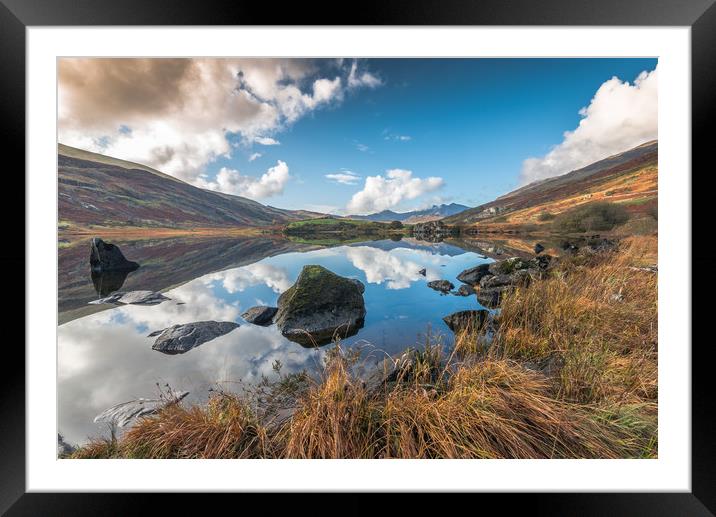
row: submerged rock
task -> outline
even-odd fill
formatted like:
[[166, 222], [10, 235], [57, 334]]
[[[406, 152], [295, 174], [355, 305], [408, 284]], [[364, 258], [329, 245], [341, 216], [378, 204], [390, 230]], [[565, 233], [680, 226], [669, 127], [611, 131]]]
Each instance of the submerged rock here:
[[467, 310], [456, 312], [442, 318], [448, 327], [455, 333], [456, 333], [465, 329], [478, 330], [483, 327], [489, 316], [489, 311], [483, 309], [481, 310]]
[[473, 294], [475, 294], [475, 290], [471, 285], [463, 284], [452, 294], [454, 294], [458, 296], [469, 296]]
[[259, 306], [254, 306], [242, 314], [243, 319], [252, 324], [262, 326], [267, 326], [271, 324], [278, 309], [277, 307]]
[[427, 282], [427, 286], [434, 290], [446, 293], [454, 289], [454, 285], [450, 282], [446, 280], [437, 280], [433, 281]]
[[131, 271], [137, 269], [140, 265], [135, 262], [127, 260], [116, 245], [107, 243], [101, 239], [96, 237], [91, 240], [90, 259], [91, 270], [96, 272], [113, 271], [122, 271], [120, 270]]
[[184, 353], [204, 343], [226, 334], [239, 327], [239, 324], [232, 322], [203, 321], [177, 325], [164, 329], [153, 332], [147, 337], [157, 337], [151, 349], [171, 355]]
[[128, 304], [139, 305], [156, 305], [170, 299], [161, 293], [147, 290], [139, 290], [141, 291], [120, 292], [116, 292], [104, 298], [94, 301], [88, 302], [88, 304], [109, 304], [124, 305]]
[[118, 404], [109, 408], [98, 415], [94, 419], [94, 423], [108, 423], [119, 427], [123, 427], [140, 417], [153, 414], [170, 404], [177, 403], [190, 393], [186, 391], [170, 391], [170, 396], [157, 399], [146, 399], [142, 398]]
[[295, 284], [281, 295], [278, 300], [278, 310], [275, 321], [280, 331], [286, 338], [305, 346], [318, 346], [329, 343], [336, 337], [347, 337], [355, 334], [364, 324], [365, 312], [365, 304], [362, 294], [364, 287], [360, 281], [342, 277], [319, 265], [305, 265], [302, 270]]
[[478, 284], [483, 277], [490, 274], [489, 269], [490, 263], [483, 263], [485, 264], [480, 264], [472, 268], [467, 269], [461, 272], [457, 277], [459, 281], [470, 285], [474, 285]]

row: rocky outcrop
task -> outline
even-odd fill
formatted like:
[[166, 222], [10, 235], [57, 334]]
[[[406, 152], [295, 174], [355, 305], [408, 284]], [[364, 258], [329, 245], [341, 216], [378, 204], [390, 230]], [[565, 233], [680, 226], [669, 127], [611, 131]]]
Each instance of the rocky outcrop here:
[[254, 306], [242, 314], [242, 318], [249, 323], [261, 326], [267, 326], [271, 324], [278, 309], [277, 307], [259, 306]]
[[503, 274], [510, 275], [517, 271], [522, 270], [529, 269], [530, 263], [526, 260], [519, 257], [513, 257], [506, 259], [489, 264], [488, 271], [493, 275], [498, 275]]
[[415, 224], [412, 229], [413, 236], [419, 239], [434, 242], [453, 235], [457, 235], [460, 231], [456, 228], [447, 226], [439, 220], [438, 220]]
[[109, 408], [98, 415], [94, 419], [94, 423], [108, 423], [119, 427], [123, 427], [137, 419], [143, 416], [154, 414], [167, 405], [177, 403], [187, 396], [190, 393], [186, 391], [170, 391], [169, 395], [156, 399], [148, 399], [142, 398], [118, 404]]
[[476, 295], [477, 299], [483, 307], [493, 308], [497, 307], [501, 301], [504, 294], [513, 288], [510, 286], [503, 287], [483, 288], [477, 290]]
[[541, 252], [545, 250], [545, 247], [540, 243], [536, 243], [533, 249], [535, 254], [539, 255]]
[[427, 286], [430, 288], [443, 293], [447, 293], [453, 289], [454, 285], [450, 282], [446, 280], [435, 280], [427, 283]]
[[483, 263], [485, 264], [480, 264], [472, 268], [467, 269], [461, 272], [457, 277], [459, 281], [473, 286], [478, 284], [483, 277], [490, 274], [489, 269], [490, 263]]
[[147, 337], [157, 337], [151, 349], [170, 355], [182, 354], [200, 345], [230, 332], [239, 326], [239, 324], [232, 322], [203, 321], [177, 325], [164, 329], [153, 332]]
[[457, 296], [469, 296], [473, 294], [475, 294], [475, 290], [472, 286], [467, 284], [463, 284], [453, 293]]
[[481, 329], [489, 317], [489, 311], [482, 309], [484, 310], [467, 310], [456, 312], [444, 317], [443, 320], [450, 329], [455, 333], [465, 330], [475, 331]]
[[278, 300], [278, 309], [275, 319], [278, 328], [285, 337], [304, 346], [319, 346], [329, 343], [335, 338], [341, 338], [353, 335], [363, 326], [366, 311], [363, 296], [364, 286], [360, 281], [342, 277], [318, 265], [305, 265], [302, 270], [295, 284], [281, 295]]
[[139, 267], [138, 263], [127, 260], [116, 245], [104, 242], [102, 239], [96, 237], [91, 240], [90, 253], [90, 262], [91, 270], [95, 272], [118, 271], [131, 271], [135, 270]]
[[139, 290], [141, 291], [120, 292], [116, 292], [104, 298], [87, 303], [90, 304], [107, 304], [124, 305], [128, 304], [137, 305], [155, 305], [171, 299], [161, 293], [147, 290]]

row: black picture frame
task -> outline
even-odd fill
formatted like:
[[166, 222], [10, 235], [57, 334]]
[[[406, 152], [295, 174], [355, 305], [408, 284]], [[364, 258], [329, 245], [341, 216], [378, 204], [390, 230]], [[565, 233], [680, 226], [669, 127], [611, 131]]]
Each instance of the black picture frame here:
[[[426, 0], [363, 2], [354, 9], [347, 4], [313, 2], [282, 5], [280, 9], [269, 3], [167, 0], [0, 0], [0, 123], [4, 148], [18, 159], [14, 169], [24, 171], [25, 127], [25, 30], [27, 26], [148, 25], [462, 25], [691, 26], [692, 64], [692, 170], [704, 171], [689, 175], [692, 189], [692, 237], [707, 235], [709, 188], [695, 188], [697, 179], [705, 176], [713, 167], [711, 129], [716, 97], [716, 0], [548, 0], [430, 1]], [[697, 341], [698, 332], [692, 334], [692, 419], [691, 493], [591, 494], [523, 494], [483, 495], [484, 499], [509, 498], [509, 510], [525, 506], [533, 515], [716, 515], [716, 448], [712, 437], [713, 389], [710, 377], [712, 340]], [[0, 396], [0, 510], [10, 515], [110, 515], [132, 513], [161, 497], [161, 504], [185, 504], [185, 497], [144, 494], [53, 494], [25, 493], [25, 355], [21, 348], [7, 342]], [[699, 292], [712, 293], [715, 260], [707, 245], [682, 252], [690, 254], [692, 271], [708, 272], [698, 279]], [[13, 272], [25, 269], [24, 236], [18, 223], [14, 246], [3, 246], [0, 256], [2, 266]], [[692, 289], [691, 311], [694, 332], [708, 320], [709, 303], [698, 303]], [[357, 502], [346, 507], [361, 514], [369, 511], [365, 502]], [[20, 293], [20, 275], [14, 273], [10, 279], [14, 292]], [[24, 182], [17, 173], [15, 192], [25, 192]], [[12, 210], [5, 220], [17, 221], [17, 205]], [[669, 343], [687, 350], [691, 343]]]

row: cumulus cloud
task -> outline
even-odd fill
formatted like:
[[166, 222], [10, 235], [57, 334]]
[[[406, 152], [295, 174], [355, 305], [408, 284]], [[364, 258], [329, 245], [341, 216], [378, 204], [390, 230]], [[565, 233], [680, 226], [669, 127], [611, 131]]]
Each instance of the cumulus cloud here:
[[312, 111], [342, 101], [346, 91], [361, 87], [374, 88], [380, 81], [356, 63], [344, 63], [339, 68], [322, 66], [319, 60], [260, 58], [63, 58], [58, 61], [58, 124], [60, 141], [69, 145], [149, 165], [189, 182], [197, 183], [207, 163], [232, 153], [231, 142], [237, 140], [244, 145], [280, 145], [275, 135]]
[[520, 184], [524, 185], [534, 181], [570, 172], [658, 137], [658, 67], [650, 72], [644, 71], [631, 83], [613, 77], [601, 85], [588, 105], [578, 112], [582, 117], [577, 128], [572, 131], [565, 132], [563, 141], [557, 145], [546, 155], [540, 158], [529, 158], [524, 161], [520, 177]]
[[439, 177], [418, 178], [412, 176], [412, 171], [399, 169], [393, 169], [386, 171], [385, 177], [380, 175], [367, 177], [363, 189], [353, 195], [347, 206], [348, 211], [358, 215], [382, 211], [396, 206], [403, 201], [415, 199], [426, 193], [432, 192], [444, 186], [444, 180]]
[[242, 175], [238, 170], [222, 167], [213, 181], [208, 181], [205, 176], [200, 176], [195, 183], [202, 188], [245, 197], [252, 199], [262, 199], [282, 194], [285, 186], [290, 178], [289, 169], [286, 163], [279, 160], [275, 166], [268, 169], [266, 173], [257, 178], [250, 176]]
[[249, 156], [248, 161], [250, 162], [254, 161], [262, 156], [262, 153], [256, 152], [257, 153], [253, 153]]
[[362, 177], [351, 171], [343, 171], [339, 173], [335, 173], [327, 174], [324, 177], [334, 182], [347, 185], [356, 185], [361, 178]]

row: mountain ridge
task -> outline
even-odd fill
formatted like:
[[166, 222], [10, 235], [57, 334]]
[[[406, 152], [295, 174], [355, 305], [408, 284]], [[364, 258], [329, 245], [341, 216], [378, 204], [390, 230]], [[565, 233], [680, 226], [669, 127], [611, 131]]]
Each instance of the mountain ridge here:
[[147, 166], [59, 144], [58, 149], [58, 208], [60, 216], [60, 229], [68, 231], [104, 227], [134, 227], [191, 229], [204, 228], [268, 227], [323, 215], [318, 213], [287, 210], [267, 206], [251, 199], [199, 188]]
[[515, 223], [540, 222], [539, 216], [544, 213], [555, 214], [583, 203], [594, 201], [605, 201], [622, 203], [634, 212], [647, 210], [650, 205], [656, 203], [658, 178], [658, 140], [652, 140], [567, 173], [531, 183], [500, 196], [493, 200], [455, 215], [444, 218], [443, 223], [457, 225], [471, 225], [482, 223], [511, 222]]

